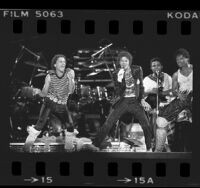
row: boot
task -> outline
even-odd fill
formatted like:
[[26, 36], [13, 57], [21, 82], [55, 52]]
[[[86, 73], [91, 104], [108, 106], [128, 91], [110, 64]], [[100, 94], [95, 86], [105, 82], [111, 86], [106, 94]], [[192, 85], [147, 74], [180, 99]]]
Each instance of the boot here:
[[36, 139], [39, 135], [41, 132], [41, 131], [36, 130], [33, 126], [29, 126], [27, 130], [29, 134], [27, 138], [26, 139], [24, 146], [24, 151], [27, 152], [31, 152], [31, 149]]
[[165, 146], [165, 143], [167, 135], [167, 130], [163, 128], [158, 128], [156, 131], [156, 147], [154, 152], [162, 152]]
[[76, 139], [76, 134], [73, 132], [68, 132], [66, 129], [65, 132], [65, 143], [64, 148], [67, 152], [71, 152], [75, 150], [75, 146], [74, 143]]

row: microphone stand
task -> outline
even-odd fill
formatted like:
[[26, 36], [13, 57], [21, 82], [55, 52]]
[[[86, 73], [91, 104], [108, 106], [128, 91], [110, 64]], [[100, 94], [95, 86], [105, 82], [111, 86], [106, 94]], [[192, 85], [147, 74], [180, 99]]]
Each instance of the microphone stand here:
[[38, 61], [40, 58], [40, 56], [30, 50], [24, 46], [24, 49], [31, 54], [37, 58]]
[[[108, 49], [110, 53], [110, 48], [108, 48], [114, 44], [112, 43], [111, 43], [107, 45], [103, 48], [92, 55], [91, 56], [92, 58], [96, 57], [94, 56], [100, 53], [101, 53], [100, 56], [104, 56], [106, 54], [104, 53], [106, 49]], [[109, 73], [110, 77], [112, 81], [113, 83], [114, 81], [114, 79], [110, 69], [108, 65], [107, 64], [106, 62], [105, 65]], [[116, 67], [113, 61], [114, 70], [115, 69], [116, 71]], [[115, 90], [115, 85], [114, 88]]]
[[156, 72], [157, 78], [157, 87], [156, 100], [156, 118], [158, 118], [159, 110], [159, 72]]
[[[28, 49], [29, 48], [24, 47], [25, 50], [34, 56], [35, 56], [37, 63], [38, 65], [39, 63], [40, 56]], [[29, 83], [30, 88], [31, 87], [33, 78], [36, 71], [36, 66], [34, 66], [31, 76]]]
[[106, 46], [100, 50], [90, 56], [93, 58], [94, 58], [94, 56], [98, 54], [108, 48], [113, 45], [111, 42], [110, 44]]

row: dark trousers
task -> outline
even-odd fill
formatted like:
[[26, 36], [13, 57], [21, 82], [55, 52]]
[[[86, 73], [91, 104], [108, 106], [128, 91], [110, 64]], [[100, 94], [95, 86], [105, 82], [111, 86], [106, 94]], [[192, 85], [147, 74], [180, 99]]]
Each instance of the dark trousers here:
[[172, 143], [172, 150], [175, 152], [191, 152], [192, 150], [192, 141], [191, 143], [192, 137], [192, 125], [191, 123], [187, 121], [182, 121], [184, 122], [176, 122], [175, 126], [175, 130], [174, 139]]
[[189, 95], [186, 100], [181, 101], [181, 100], [177, 98], [175, 99], [167, 105], [160, 109], [159, 116], [164, 118], [168, 121], [171, 122], [175, 120], [176, 120], [177, 117], [179, 113], [183, 111], [183, 110], [187, 108], [191, 110], [192, 112], [192, 107], [191, 96]]
[[[35, 126], [35, 129], [39, 131], [42, 130], [45, 125], [50, 114], [51, 113], [53, 113], [61, 122], [67, 129], [67, 122], [69, 122], [69, 116], [67, 106], [62, 104], [58, 104], [54, 102], [47, 98], [46, 98], [41, 108], [39, 118]], [[71, 126], [68, 126], [68, 131], [73, 132], [74, 130], [72, 124], [71, 125], [69, 124]]]
[[128, 112], [134, 115], [134, 118], [138, 119], [139, 122], [143, 130], [145, 138], [145, 141], [147, 149], [150, 149], [151, 147], [151, 143], [152, 135], [149, 122], [146, 115], [144, 110], [142, 106], [136, 98], [131, 98], [123, 98], [111, 111], [107, 119], [103, 125], [98, 131], [96, 138], [94, 140], [93, 144], [98, 147], [99, 147], [104, 140], [107, 135], [113, 126], [122, 115]]

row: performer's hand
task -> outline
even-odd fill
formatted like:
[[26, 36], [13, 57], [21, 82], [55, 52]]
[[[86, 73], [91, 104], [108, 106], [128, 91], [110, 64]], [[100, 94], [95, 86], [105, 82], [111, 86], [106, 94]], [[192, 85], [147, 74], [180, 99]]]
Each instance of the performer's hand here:
[[118, 82], [122, 82], [122, 81], [124, 74], [124, 69], [120, 69], [120, 71], [118, 73]]
[[143, 99], [142, 98], [141, 103], [145, 111], [150, 111], [151, 110], [151, 106]]

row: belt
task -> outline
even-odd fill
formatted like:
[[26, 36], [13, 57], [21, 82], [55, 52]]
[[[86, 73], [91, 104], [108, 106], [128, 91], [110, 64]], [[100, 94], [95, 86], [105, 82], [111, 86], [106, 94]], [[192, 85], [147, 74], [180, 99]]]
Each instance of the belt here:
[[59, 100], [55, 97], [51, 96], [47, 96], [50, 100], [58, 104], [66, 105], [67, 103], [68, 102], [64, 102], [60, 100]]

